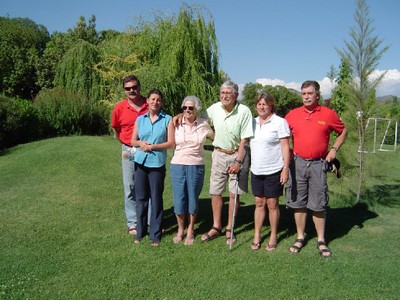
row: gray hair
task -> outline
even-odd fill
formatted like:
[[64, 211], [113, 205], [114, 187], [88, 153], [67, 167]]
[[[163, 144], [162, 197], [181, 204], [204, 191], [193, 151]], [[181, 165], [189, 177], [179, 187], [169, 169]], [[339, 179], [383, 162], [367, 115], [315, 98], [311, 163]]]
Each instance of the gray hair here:
[[225, 81], [221, 86], [220, 89], [231, 89], [232, 91], [233, 92], [238, 95], [239, 93], [239, 88], [237, 84], [235, 82], [228, 80], [229, 81]]
[[189, 101], [193, 102], [195, 107], [197, 111], [200, 111], [202, 106], [201, 101], [197, 96], [192, 95], [190, 96], [186, 96], [183, 100], [181, 105], [181, 109], [184, 106], [187, 101]]

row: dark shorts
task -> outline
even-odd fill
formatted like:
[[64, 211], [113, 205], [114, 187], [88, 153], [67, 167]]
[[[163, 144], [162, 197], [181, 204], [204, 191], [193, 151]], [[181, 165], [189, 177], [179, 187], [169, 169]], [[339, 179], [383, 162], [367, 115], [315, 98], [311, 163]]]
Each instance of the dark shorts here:
[[295, 156], [290, 165], [290, 175], [285, 190], [287, 206], [294, 209], [298, 209], [307, 208], [313, 211], [325, 211], [328, 203], [327, 186], [327, 181], [326, 174], [323, 169], [324, 159], [308, 161], [297, 156]]
[[279, 198], [283, 193], [283, 186], [280, 182], [281, 171], [272, 174], [266, 175], [256, 175], [251, 172], [251, 178], [252, 192], [254, 196], [272, 198]]

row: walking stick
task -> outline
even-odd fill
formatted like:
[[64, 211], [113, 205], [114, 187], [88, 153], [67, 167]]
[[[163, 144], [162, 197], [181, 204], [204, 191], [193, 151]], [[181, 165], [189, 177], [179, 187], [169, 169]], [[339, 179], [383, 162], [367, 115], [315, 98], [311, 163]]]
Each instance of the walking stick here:
[[233, 208], [232, 223], [230, 241], [230, 243], [229, 248], [231, 252], [232, 250], [232, 246], [233, 242], [234, 232], [235, 218], [237, 201], [239, 184], [239, 174], [240, 173], [236, 174], [236, 178], [235, 191]]

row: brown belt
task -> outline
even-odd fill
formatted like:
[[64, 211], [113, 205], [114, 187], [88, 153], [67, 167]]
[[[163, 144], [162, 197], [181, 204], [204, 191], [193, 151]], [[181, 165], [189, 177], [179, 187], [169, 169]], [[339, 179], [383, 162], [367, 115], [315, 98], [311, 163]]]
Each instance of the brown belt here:
[[214, 147], [215, 150], [229, 155], [232, 155], [238, 151], [238, 149], [224, 149], [216, 147]]

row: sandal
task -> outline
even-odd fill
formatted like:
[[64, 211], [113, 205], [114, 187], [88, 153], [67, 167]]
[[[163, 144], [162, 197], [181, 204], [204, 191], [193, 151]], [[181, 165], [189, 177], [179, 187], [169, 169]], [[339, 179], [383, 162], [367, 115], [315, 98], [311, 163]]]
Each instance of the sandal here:
[[195, 241], [194, 236], [187, 236], [184, 242], [184, 245], [189, 246], [193, 245], [194, 241]]
[[152, 241], [151, 246], [156, 247], [158, 247], [160, 245], [160, 241], [154, 241], [156, 240]]
[[261, 245], [261, 239], [258, 243], [254, 243], [254, 241], [251, 245], [251, 249], [254, 251], [260, 249]]
[[[317, 241], [317, 248], [319, 251], [320, 255], [324, 257], [328, 257], [332, 256], [332, 253], [329, 247], [327, 247], [326, 243], [323, 241]], [[321, 249], [320, 246], [324, 246], [325, 247]]]
[[[204, 242], [210, 241], [218, 237], [222, 234], [222, 230], [214, 226], [210, 229], [210, 231], [205, 234], [201, 237], [201, 241]], [[212, 235], [209, 233], [213, 230], [217, 232], [217, 233], [213, 235]]]
[[184, 235], [176, 235], [172, 240], [174, 244], [177, 244], [183, 241]]
[[226, 244], [229, 245], [231, 244], [231, 237], [232, 239], [232, 244], [236, 243], [236, 241], [237, 241], [235, 236], [236, 235], [232, 234], [232, 229], [228, 228], [229, 229], [225, 229], [225, 234], [228, 233], [230, 233], [229, 236], [226, 236]]
[[277, 246], [276, 242], [275, 244], [270, 244], [268, 243], [265, 249], [265, 251], [270, 252], [275, 250]]
[[[299, 239], [296, 239], [293, 245], [291, 247], [290, 245], [289, 251], [294, 254], [298, 254], [301, 250], [304, 245], [305, 241], [305, 239], [303, 238]], [[296, 243], [299, 244], [301, 245], [299, 246], [297, 246]]]
[[136, 227], [128, 227], [127, 229], [127, 233], [132, 235], [136, 235], [137, 233]]

